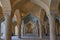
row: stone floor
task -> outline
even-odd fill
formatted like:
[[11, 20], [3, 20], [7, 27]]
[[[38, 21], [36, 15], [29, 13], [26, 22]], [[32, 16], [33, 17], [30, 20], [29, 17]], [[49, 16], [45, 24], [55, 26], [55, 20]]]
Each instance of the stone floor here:
[[[14, 36], [13, 35], [12, 40], [49, 40], [49, 38], [47, 37], [42, 39], [36, 38], [22, 38], [20, 39], [16, 36]], [[60, 40], [60, 37], [57, 37], [57, 40]], [[4, 37], [0, 37], [3, 39], [1, 40], [4, 40]]]
[[[38, 38], [21, 38], [21, 39], [16, 36], [12, 36], [12, 40], [42, 40]], [[6, 39], [3, 37], [2, 37], [1, 36], [2, 40]], [[46, 38], [46, 40], [47, 40], [47, 39]]]

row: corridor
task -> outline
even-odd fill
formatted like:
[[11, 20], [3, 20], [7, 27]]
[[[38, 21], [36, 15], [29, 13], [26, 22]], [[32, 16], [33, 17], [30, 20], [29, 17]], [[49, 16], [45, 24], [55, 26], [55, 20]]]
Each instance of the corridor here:
[[60, 40], [60, 0], [0, 0], [0, 40]]

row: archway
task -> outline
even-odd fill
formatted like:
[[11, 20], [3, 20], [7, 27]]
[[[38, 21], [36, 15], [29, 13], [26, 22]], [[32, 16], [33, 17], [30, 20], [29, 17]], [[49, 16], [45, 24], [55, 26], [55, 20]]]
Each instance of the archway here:
[[38, 30], [39, 32], [39, 21], [37, 17], [36, 17], [31, 13], [26, 16], [22, 18], [22, 22], [21, 29], [21, 37], [24, 38], [38, 38], [39, 36], [38, 37], [39, 33]]
[[[51, 2], [47, 3], [50, 5], [48, 5], [44, 3], [48, 1], [45, 1], [45, 2], [38, 0], [33, 0], [32, 2], [42, 7], [46, 12], [47, 17], [48, 17], [50, 29], [50, 40], [56, 40], [56, 36], [55, 32], [56, 34], [55, 30], [56, 32], [55, 27], [55, 23], [54, 25], [55, 21], [55, 14], [53, 14], [59, 12], [57, 11], [58, 7], [58, 0], [47, 0]], [[53, 31], [52, 32], [52, 30], [53, 30]]]

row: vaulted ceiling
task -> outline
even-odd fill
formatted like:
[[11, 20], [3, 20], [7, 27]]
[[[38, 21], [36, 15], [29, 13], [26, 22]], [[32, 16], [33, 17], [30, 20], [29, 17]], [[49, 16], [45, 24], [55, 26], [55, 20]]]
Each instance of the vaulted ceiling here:
[[[50, 4], [52, 0], [10, 0], [12, 8], [14, 8], [14, 6], [18, 8], [23, 12], [25, 13], [32, 12], [36, 12], [38, 9], [39, 11], [39, 9], [42, 4], [42, 7], [46, 9], [48, 7], [50, 7]], [[0, 15], [2, 15], [2, 11], [0, 11]], [[40, 3], [41, 1], [41, 5]], [[55, 0], [55, 2], [56, 2], [56, 1]], [[17, 4], [18, 4], [18, 5], [17, 6]], [[0, 9], [1, 9], [1, 8], [0, 7]]]
[[[29, 0], [22, 0], [24, 1], [20, 0], [15, 1], [17, 0], [13, 1], [12, 4], [13, 2], [12, 7], [15, 11], [15, 9], [18, 9], [22, 11], [23, 15], [26, 15], [27, 13], [34, 12], [38, 11], [40, 8], [41, 7], [35, 4]], [[13, 0], [11, 0], [11, 1], [12, 1]]]

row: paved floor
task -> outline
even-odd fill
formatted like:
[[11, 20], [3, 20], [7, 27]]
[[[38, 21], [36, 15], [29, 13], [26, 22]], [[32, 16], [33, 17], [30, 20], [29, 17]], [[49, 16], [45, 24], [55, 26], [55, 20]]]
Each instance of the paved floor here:
[[[49, 40], [49, 38], [47, 38], [47, 37], [42, 39], [36, 38], [22, 38], [20, 39], [16, 36], [14, 36], [13, 35], [12, 40]], [[60, 37], [58, 37], [57, 40], [60, 40]], [[1, 40], [4, 40], [4, 37], [0, 37], [3, 39]]]
[[[41, 40], [41, 39], [38, 38], [22, 38], [21, 39], [16, 36], [14, 36], [12, 37], [12, 40]], [[6, 39], [4, 37], [1, 37], [2, 38], [2, 40]], [[43, 39], [42, 40], [43, 40]], [[46, 39], [47, 40], [47, 39]]]

